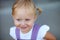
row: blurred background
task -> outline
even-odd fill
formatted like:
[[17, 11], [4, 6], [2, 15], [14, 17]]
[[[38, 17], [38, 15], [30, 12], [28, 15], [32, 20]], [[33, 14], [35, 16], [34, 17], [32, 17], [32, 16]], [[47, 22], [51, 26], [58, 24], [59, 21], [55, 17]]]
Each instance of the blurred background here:
[[[36, 23], [40, 24], [41, 25], [45, 24], [49, 26], [50, 26], [50, 30], [48, 30], [54, 34], [52, 35], [55, 35], [57, 39], [58, 40], [60, 40], [60, 0], [32, 0], [35, 2], [36, 6], [41, 8], [42, 9], [42, 13], [37, 19]], [[15, 1], [16, 0], [0, 0], [0, 40], [13, 40], [12, 37], [10, 37], [9, 33], [10, 27], [14, 26], [14, 25], [11, 13], [12, 13], [12, 6]]]

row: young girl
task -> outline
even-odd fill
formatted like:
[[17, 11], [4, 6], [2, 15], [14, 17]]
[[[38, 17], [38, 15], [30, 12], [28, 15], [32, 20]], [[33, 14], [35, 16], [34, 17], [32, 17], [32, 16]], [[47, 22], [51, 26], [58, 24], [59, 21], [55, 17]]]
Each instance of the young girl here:
[[17, 0], [13, 6], [12, 11], [12, 15], [14, 22], [15, 26], [11, 27], [10, 30], [10, 35], [13, 39], [18, 40], [56, 40], [54, 36], [49, 32], [48, 33], [49, 27], [50, 26], [44, 25], [40, 26], [42, 25], [39, 26], [38, 24], [34, 23], [36, 21], [37, 17], [36, 11], [37, 9], [40, 14], [41, 12], [42, 11], [38, 8], [36, 8], [36, 7], [32, 1], [33, 0]]

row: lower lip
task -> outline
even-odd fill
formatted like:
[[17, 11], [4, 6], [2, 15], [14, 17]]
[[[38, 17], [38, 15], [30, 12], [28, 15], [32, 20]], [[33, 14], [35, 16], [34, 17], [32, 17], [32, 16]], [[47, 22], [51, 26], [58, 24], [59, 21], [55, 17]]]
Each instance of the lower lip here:
[[21, 27], [21, 29], [26, 29], [28, 27]]

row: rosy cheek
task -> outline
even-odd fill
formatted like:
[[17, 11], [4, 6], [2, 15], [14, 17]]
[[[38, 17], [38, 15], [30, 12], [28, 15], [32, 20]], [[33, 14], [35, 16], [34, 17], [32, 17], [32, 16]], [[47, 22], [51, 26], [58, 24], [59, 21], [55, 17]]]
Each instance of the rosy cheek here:
[[32, 27], [34, 23], [30, 23], [29, 26]]
[[19, 26], [19, 22], [15, 21], [14, 22], [15, 26], [18, 27]]

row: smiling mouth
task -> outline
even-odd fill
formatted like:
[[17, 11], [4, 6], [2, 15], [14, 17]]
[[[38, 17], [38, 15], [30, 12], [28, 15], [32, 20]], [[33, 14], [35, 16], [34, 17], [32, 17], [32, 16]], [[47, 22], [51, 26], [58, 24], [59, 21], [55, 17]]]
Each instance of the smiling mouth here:
[[26, 29], [28, 27], [21, 27], [21, 29]]

